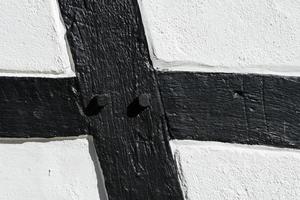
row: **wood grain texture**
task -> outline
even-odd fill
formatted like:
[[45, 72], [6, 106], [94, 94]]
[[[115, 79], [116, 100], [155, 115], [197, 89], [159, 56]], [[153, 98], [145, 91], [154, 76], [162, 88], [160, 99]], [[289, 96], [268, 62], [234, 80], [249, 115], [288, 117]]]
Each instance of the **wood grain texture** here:
[[[164, 115], [158, 89], [155, 72], [151, 66], [145, 37], [137, 2], [133, 0], [99, 0], [59, 0], [61, 10], [67, 29], [67, 34], [76, 69], [78, 79], [80, 84], [79, 88], [83, 98], [83, 104], [87, 105], [90, 99], [97, 94], [106, 94], [110, 96], [110, 102], [102, 109], [98, 115], [92, 115], [88, 118], [89, 122], [89, 133], [94, 136], [96, 148], [104, 175], [107, 192], [110, 200], [151, 200], [175, 200], [183, 199], [179, 184], [168, 141], [168, 137]], [[136, 116], [127, 116], [127, 108], [137, 97], [144, 93], [151, 95], [151, 107], [144, 110]]]
[[159, 75], [160, 88], [167, 118], [170, 132], [173, 138], [180, 139], [187, 139], [216, 141], [236, 143], [253, 144], [269, 145], [281, 147], [300, 148], [300, 78], [290, 77], [233, 74], [209, 73], [169, 72], [161, 72]]
[[80, 111], [80, 106], [79, 95], [76, 88], [76, 80], [72, 78], [64, 79], [27, 78], [0, 77], [0, 106], [1, 110], [0, 121], [0, 137], [53, 137], [74, 136], [88, 134], [88, 129], [85, 117]]

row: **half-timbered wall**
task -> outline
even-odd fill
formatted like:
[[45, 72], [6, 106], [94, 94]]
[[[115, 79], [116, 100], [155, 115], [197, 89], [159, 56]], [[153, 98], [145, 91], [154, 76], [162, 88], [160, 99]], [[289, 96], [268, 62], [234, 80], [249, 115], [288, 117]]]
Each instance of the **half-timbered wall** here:
[[8, 200], [29, 199], [48, 199], [155, 200], [242, 199], [300, 199], [300, 178], [299, 174], [300, 154], [300, 3], [296, 0], [143, 0], [2, 0], [0, 7], [0, 199]]

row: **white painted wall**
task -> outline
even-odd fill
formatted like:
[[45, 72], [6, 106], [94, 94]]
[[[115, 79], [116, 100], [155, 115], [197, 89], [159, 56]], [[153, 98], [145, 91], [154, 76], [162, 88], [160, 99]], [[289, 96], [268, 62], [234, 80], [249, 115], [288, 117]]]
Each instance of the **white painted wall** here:
[[139, 0], [139, 2], [154, 67], [160, 70], [169, 70], [190, 71], [213, 72], [252, 73], [267, 74], [291, 75], [296, 76], [300, 75], [300, 0], [240, 0], [236, 1], [232, 0]]
[[272, 147], [231, 144], [212, 142], [188, 141], [183, 140], [179, 141], [175, 140], [171, 142], [171, 148], [178, 167], [181, 184], [186, 200], [236, 200], [240, 199], [247, 200], [300, 200], [300, 150], [272, 148]]
[[53, 77], [66, 77], [75, 76], [71, 57], [68, 51], [67, 43], [65, 39], [65, 28], [61, 19], [57, 0], [0, 0], [0, 7], [0, 76], [30, 76]]
[[[106, 194], [104, 190], [103, 179], [99, 165], [96, 161], [97, 159], [91, 138], [81, 137], [76, 138], [48, 140], [46, 139], [24, 140], [0, 139], [0, 199], [3, 200], [100, 200], [106, 200]], [[98, 187], [100, 191], [99, 195]]]

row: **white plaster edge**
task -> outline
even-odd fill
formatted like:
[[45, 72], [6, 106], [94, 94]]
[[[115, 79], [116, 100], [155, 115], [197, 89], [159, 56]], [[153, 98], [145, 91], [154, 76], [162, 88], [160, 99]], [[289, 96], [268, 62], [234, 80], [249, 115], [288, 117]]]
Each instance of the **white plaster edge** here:
[[231, 149], [233, 148], [238, 149], [242, 151], [246, 150], [257, 151], [268, 151], [279, 152], [283, 152], [300, 153], [300, 150], [298, 149], [287, 148], [277, 147], [262, 145], [251, 145], [247, 144], [227, 143], [221, 142], [207, 141], [187, 140], [178, 140], [174, 139], [176, 140], [170, 140], [170, 144], [172, 151], [173, 152], [175, 148], [179, 146], [200, 147], [198, 146], [205, 147], [212, 147], [222, 149], [226, 148], [227, 149]]
[[0, 70], [0, 77], [24, 77], [41, 78], [71, 78], [76, 77], [76, 74], [72, 71], [70, 71], [68, 70], [62, 73], [53, 73], [37, 72], [15, 71], [8, 70], [10, 71], [4, 70]]
[[18, 144], [30, 142], [35, 142], [42, 143], [56, 141], [64, 141], [82, 139], [86, 139], [90, 142], [92, 142], [92, 136], [86, 135], [78, 135], [80, 136], [75, 136], [57, 137], [46, 138], [42, 137], [34, 137], [24, 138], [4, 137], [0, 137], [0, 144]]
[[173, 158], [177, 168], [178, 173], [177, 174], [184, 198], [185, 200], [193, 199], [189, 197], [190, 189], [190, 185], [188, 185], [185, 175], [186, 174], [182, 166], [180, 147], [186, 146], [193, 148], [201, 148], [206, 147], [205, 150], [209, 149], [213, 151], [217, 150], [218, 151], [226, 150], [227, 152], [234, 151], [245, 152], [258, 153], [263, 154], [272, 152], [273, 153], [292, 153], [293, 157], [300, 153], [299, 149], [284, 148], [262, 145], [252, 145], [232, 143], [228, 143], [209, 141], [186, 140], [180, 140], [174, 139], [176, 140], [170, 140], [170, 145]]
[[62, 48], [61, 52], [65, 54], [61, 56], [66, 58], [68, 62], [64, 66], [63, 70], [60, 72], [55, 71], [55, 70], [47, 72], [40, 71], [14, 70], [10, 70], [0, 69], [0, 76], [7, 77], [29, 77], [50, 78], [67, 78], [76, 77], [75, 68], [75, 66], [71, 52], [66, 35], [66, 30], [64, 22], [61, 15], [59, 4], [57, 0], [52, 0], [50, 1], [51, 7], [52, 18], [55, 25], [55, 26], [52, 27], [56, 30], [58, 41], [59, 39], [60, 48]]
[[[293, 77], [300, 77], [300, 70], [295, 69], [300, 69], [300, 66], [286, 66], [282, 65], [278, 66], [274, 65], [257, 65], [239, 66], [241, 67], [235, 66], [218, 66], [208, 65], [203, 63], [199, 63], [188, 61], [174, 61], [170, 62], [161, 60], [155, 57], [151, 57], [152, 62], [155, 69], [162, 72], [196, 72], [211, 73], [244, 74], [270, 75]], [[282, 71], [282, 68], [290, 69], [287, 71]], [[291, 68], [294, 69], [293, 71], [290, 70]]]
[[189, 200], [188, 193], [188, 187], [187, 182], [185, 178], [183, 169], [182, 164], [182, 163], [179, 150], [176, 148], [176, 144], [172, 144], [172, 139], [170, 142], [170, 145], [172, 153], [173, 158], [175, 163], [176, 163], [177, 171], [177, 176], [179, 180], [179, 182], [181, 189], [182, 195], [185, 197], [183, 198]]
[[64, 45], [59, 48], [63, 48], [61, 52], [65, 54], [64, 57], [66, 57], [69, 62], [67, 62], [67, 64], [64, 69], [64, 70], [61, 75], [62, 75], [65, 77], [72, 77], [76, 76], [75, 73], [75, 67], [70, 49], [67, 38], [66, 33], [66, 29], [61, 13], [59, 5], [58, 0], [53, 0], [55, 1], [51, 1], [52, 10], [53, 16], [54, 21], [56, 25], [54, 28], [56, 29], [57, 35], [59, 42], [59, 44], [63, 44]]
[[148, 21], [146, 16], [145, 15], [145, 8], [143, 2], [143, 0], [137, 0], [139, 6], [140, 14], [142, 19], [142, 23], [144, 28], [144, 31], [146, 38], [147, 41], [146, 41], [148, 45], [148, 49], [153, 66], [157, 71], [158, 69], [155, 64], [156, 59], [157, 61], [155, 54], [153, 46], [154, 46], [151, 37], [151, 33], [149, 29], [150, 29]]
[[100, 164], [96, 149], [94, 144], [93, 137], [91, 136], [86, 136], [88, 137], [89, 145], [89, 151], [92, 159], [94, 163], [96, 173], [97, 177], [97, 181], [98, 191], [100, 198], [100, 200], [108, 200], [108, 196], [107, 191], [105, 185], [105, 179], [103, 173], [103, 171]]
[[67, 38], [66, 33], [66, 29], [63, 18], [62, 17], [59, 5], [58, 0], [54, 0], [52, 4], [52, 8], [54, 19], [56, 23], [57, 30], [58, 36], [59, 41], [60, 39], [60, 44], [64, 44], [66, 46], [62, 47], [67, 51], [61, 51], [64, 52], [68, 55], [65, 56], [67, 57], [69, 61], [68, 64], [70, 65], [66, 66], [64, 73], [66, 77], [74, 77], [76, 76], [75, 71], [75, 66], [71, 52], [69, 44]]
[[[253, 66], [249, 65], [243, 66], [218, 66], [210, 65], [203, 63], [196, 62], [190, 61], [166, 61], [158, 57], [155, 52], [155, 47], [154, 47], [150, 29], [143, 2], [144, 0], [138, 0], [138, 3], [141, 15], [148, 46], [148, 49], [153, 66], [157, 71], [166, 72], [192, 72], [215, 73], [226, 73], [230, 74], [234, 73], [239, 74], [257, 74], [268, 75], [289, 76], [298, 77], [300, 74], [300, 66], [282, 66], [284, 65], [278, 66], [259, 65]], [[289, 71], [281, 71], [282, 67], [285, 67], [289, 69]], [[290, 71], [291, 67], [295, 69], [299, 69], [299, 70]], [[273, 69], [267, 69], [271, 67]]]
[[184, 146], [201, 148], [206, 147], [210, 148], [213, 150], [224, 150], [231, 151], [229, 150], [244, 152], [249, 152], [256, 153], [254, 152], [265, 153], [271, 152], [278, 153], [282, 153], [287, 152], [295, 154], [300, 154], [300, 149], [282, 148], [263, 145], [252, 145], [232, 143], [228, 143], [209, 141], [186, 140], [178, 140], [174, 139], [176, 140], [170, 140], [170, 144], [172, 155], [178, 171], [177, 175], [178, 177], [184, 198], [185, 199], [190, 199], [188, 193], [189, 195], [189, 187], [185, 178], [184, 173], [185, 175], [182, 165], [181, 157], [180, 152], [180, 147]]
[[90, 155], [93, 162], [97, 178], [97, 182], [99, 197], [102, 200], [108, 200], [107, 189], [106, 191], [105, 185], [105, 181], [102, 169], [99, 160], [95, 147], [93, 137], [89, 135], [82, 135], [78, 136], [59, 137], [49, 138], [42, 138], [38, 137], [28, 138], [7, 138], [3, 137], [2, 139], [0, 136], [0, 144], [13, 144], [34, 143], [44, 143], [56, 141], [65, 141], [69, 140], [86, 139], [88, 140], [88, 146]]

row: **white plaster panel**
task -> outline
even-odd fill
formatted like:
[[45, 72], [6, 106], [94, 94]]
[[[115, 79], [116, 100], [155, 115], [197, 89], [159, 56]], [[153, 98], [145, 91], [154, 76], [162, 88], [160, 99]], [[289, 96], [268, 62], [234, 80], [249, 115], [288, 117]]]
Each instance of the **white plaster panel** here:
[[229, 0], [139, 0], [139, 2], [154, 67], [160, 70], [168, 70], [191, 71], [214, 72], [253, 73], [272, 74], [300, 76], [300, 0], [241, 0], [237, 1]]
[[[99, 185], [103, 184], [103, 180], [97, 181], [97, 177], [101, 171], [97, 163], [92, 161], [97, 159], [94, 153], [93, 145], [90, 140], [85, 137], [79, 137], [81, 138], [66, 139], [48, 140], [38, 139], [34, 141], [21, 140], [0, 140], [0, 199], [3, 200], [100, 200], [106, 200], [106, 195]], [[99, 195], [99, 189], [103, 193]]]
[[65, 28], [62, 22], [57, 0], [0, 0], [0, 7], [0, 76], [31, 76], [54, 77], [66, 77], [75, 76], [73, 68], [72, 59], [68, 52], [68, 47], [65, 38]]
[[181, 185], [186, 200], [198, 200], [202, 199], [209, 200], [259, 200], [283, 200], [287, 199], [292, 200], [296, 200], [300, 199], [300, 151], [298, 150], [273, 148], [273, 147], [243, 145], [212, 142], [188, 141], [183, 140], [179, 141], [171, 141], [171, 148], [179, 170], [179, 174]]

